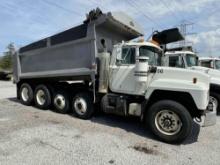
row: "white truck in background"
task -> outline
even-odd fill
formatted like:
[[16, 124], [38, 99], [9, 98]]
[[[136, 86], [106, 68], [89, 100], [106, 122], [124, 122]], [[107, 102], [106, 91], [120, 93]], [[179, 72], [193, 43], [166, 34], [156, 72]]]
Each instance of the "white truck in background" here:
[[81, 25], [55, 35], [33, 43], [21, 48], [15, 56], [14, 69], [14, 80], [17, 85], [17, 95], [21, 102], [26, 105], [34, 105], [41, 109], [47, 109], [53, 106], [59, 113], [66, 113], [70, 111], [78, 117], [82, 119], [90, 119], [95, 111], [94, 104], [100, 105], [103, 112], [125, 116], [130, 115], [140, 117], [156, 136], [161, 140], [170, 143], [174, 143], [181, 142], [188, 137], [192, 129], [193, 118], [206, 119], [207, 108], [212, 111], [213, 105], [209, 100], [209, 94], [210, 78], [207, 74], [196, 71], [172, 68], [161, 66], [162, 57], [163, 53], [161, 47], [149, 42], [124, 42], [135, 38], [144, 34], [135, 21], [123, 13], [109, 13], [105, 14], [98, 10], [89, 13], [86, 21]]
[[218, 70], [220, 71], [220, 59], [219, 58], [211, 57], [199, 57], [199, 65], [205, 67], [213, 69]]
[[180, 68], [184, 68], [194, 70], [200, 71], [204, 73], [206, 73], [211, 76], [210, 93], [211, 99], [217, 108], [217, 111], [220, 111], [220, 71], [214, 69], [208, 68], [201, 66], [199, 66], [199, 57], [192, 51], [186, 50], [179, 48], [175, 49], [176, 48], [166, 51], [163, 62], [165, 66]]

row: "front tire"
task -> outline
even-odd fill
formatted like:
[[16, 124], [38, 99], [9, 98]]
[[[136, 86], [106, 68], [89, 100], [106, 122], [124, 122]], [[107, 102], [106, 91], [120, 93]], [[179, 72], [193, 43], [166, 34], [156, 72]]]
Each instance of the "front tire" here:
[[161, 140], [168, 143], [178, 143], [183, 141], [188, 137], [191, 132], [192, 128], [192, 122], [193, 122], [192, 118], [190, 114], [185, 107], [177, 102], [169, 100], [163, 100], [155, 103], [151, 106], [147, 112], [146, 116], [146, 123], [150, 128], [153, 133]]
[[83, 93], [77, 93], [74, 97], [72, 102], [72, 106], [73, 114], [79, 118], [83, 119], [87, 119], [91, 118], [94, 112], [94, 109], [92, 97], [89, 93], [85, 92], [81, 92]]
[[34, 95], [34, 99], [36, 107], [40, 108], [41, 109], [48, 109], [51, 104], [51, 95], [49, 90], [46, 85], [38, 85], [35, 90]]

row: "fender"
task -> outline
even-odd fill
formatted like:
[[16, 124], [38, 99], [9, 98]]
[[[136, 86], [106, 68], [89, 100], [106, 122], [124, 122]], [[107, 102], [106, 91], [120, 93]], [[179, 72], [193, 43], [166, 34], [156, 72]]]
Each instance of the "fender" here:
[[[203, 110], [207, 108], [209, 97], [209, 92], [210, 78], [207, 74], [196, 71], [176, 68], [164, 67], [158, 67], [158, 70], [163, 70], [162, 72], [158, 72], [153, 75], [152, 76], [148, 87], [145, 93], [145, 99], [149, 99], [153, 91], [158, 90], [173, 91], [180, 92], [185, 92], [189, 93], [192, 97], [198, 109]], [[195, 83], [194, 84], [193, 79], [197, 79]]]

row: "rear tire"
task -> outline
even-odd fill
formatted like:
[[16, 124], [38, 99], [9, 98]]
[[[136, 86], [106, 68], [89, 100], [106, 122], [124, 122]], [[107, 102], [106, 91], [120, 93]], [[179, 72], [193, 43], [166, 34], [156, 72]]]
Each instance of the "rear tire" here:
[[73, 114], [79, 118], [83, 119], [87, 119], [91, 118], [94, 112], [94, 107], [92, 97], [89, 93], [85, 92], [81, 92], [83, 93], [77, 93], [74, 97], [72, 102], [72, 106]]
[[168, 143], [179, 143], [183, 141], [190, 135], [192, 128], [192, 122], [193, 122], [192, 118], [190, 114], [185, 107], [177, 102], [169, 100], [164, 100], [154, 103], [149, 109], [145, 117], [146, 121], [146, 123], [150, 128], [153, 133], [161, 140]]
[[34, 99], [36, 107], [40, 108], [41, 109], [48, 109], [51, 104], [51, 95], [49, 90], [46, 85], [38, 85], [35, 90], [34, 95]]
[[57, 112], [64, 114], [68, 112], [70, 108], [70, 105], [69, 96], [67, 92], [63, 90], [58, 90], [60, 91], [55, 92], [53, 99], [53, 104]]
[[34, 96], [32, 87], [27, 83], [23, 83], [20, 88], [19, 91], [19, 96], [21, 103], [28, 106], [31, 105], [34, 99]]

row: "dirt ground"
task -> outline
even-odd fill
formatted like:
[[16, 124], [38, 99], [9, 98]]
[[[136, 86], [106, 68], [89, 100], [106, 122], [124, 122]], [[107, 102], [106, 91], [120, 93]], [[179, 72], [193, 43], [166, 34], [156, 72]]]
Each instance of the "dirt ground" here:
[[78, 119], [70, 115], [65, 115], [59, 114], [50, 110], [43, 111], [30, 106], [21, 105], [15, 97], [15, 86], [10, 82], [0, 81], [0, 164], [18, 164], [44, 164], [46, 165], [51, 164], [55, 165], [62, 164], [118, 164], [133, 164], [145, 164], [147, 165], [152, 164], [183, 165], [193, 164], [200, 165], [205, 164], [219, 165], [220, 157], [220, 119], [218, 115], [217, 120], [217, 124], [210, 127], [201, 128], [195, 124], [191, 136], [185, 142], [180, 145], [172, 145], [160, 142], [154, 137], [150, 131], [145, 129], [138, 119], [120, 117], [102, 114], [97, 114], [92, 119], [87, 121]]

